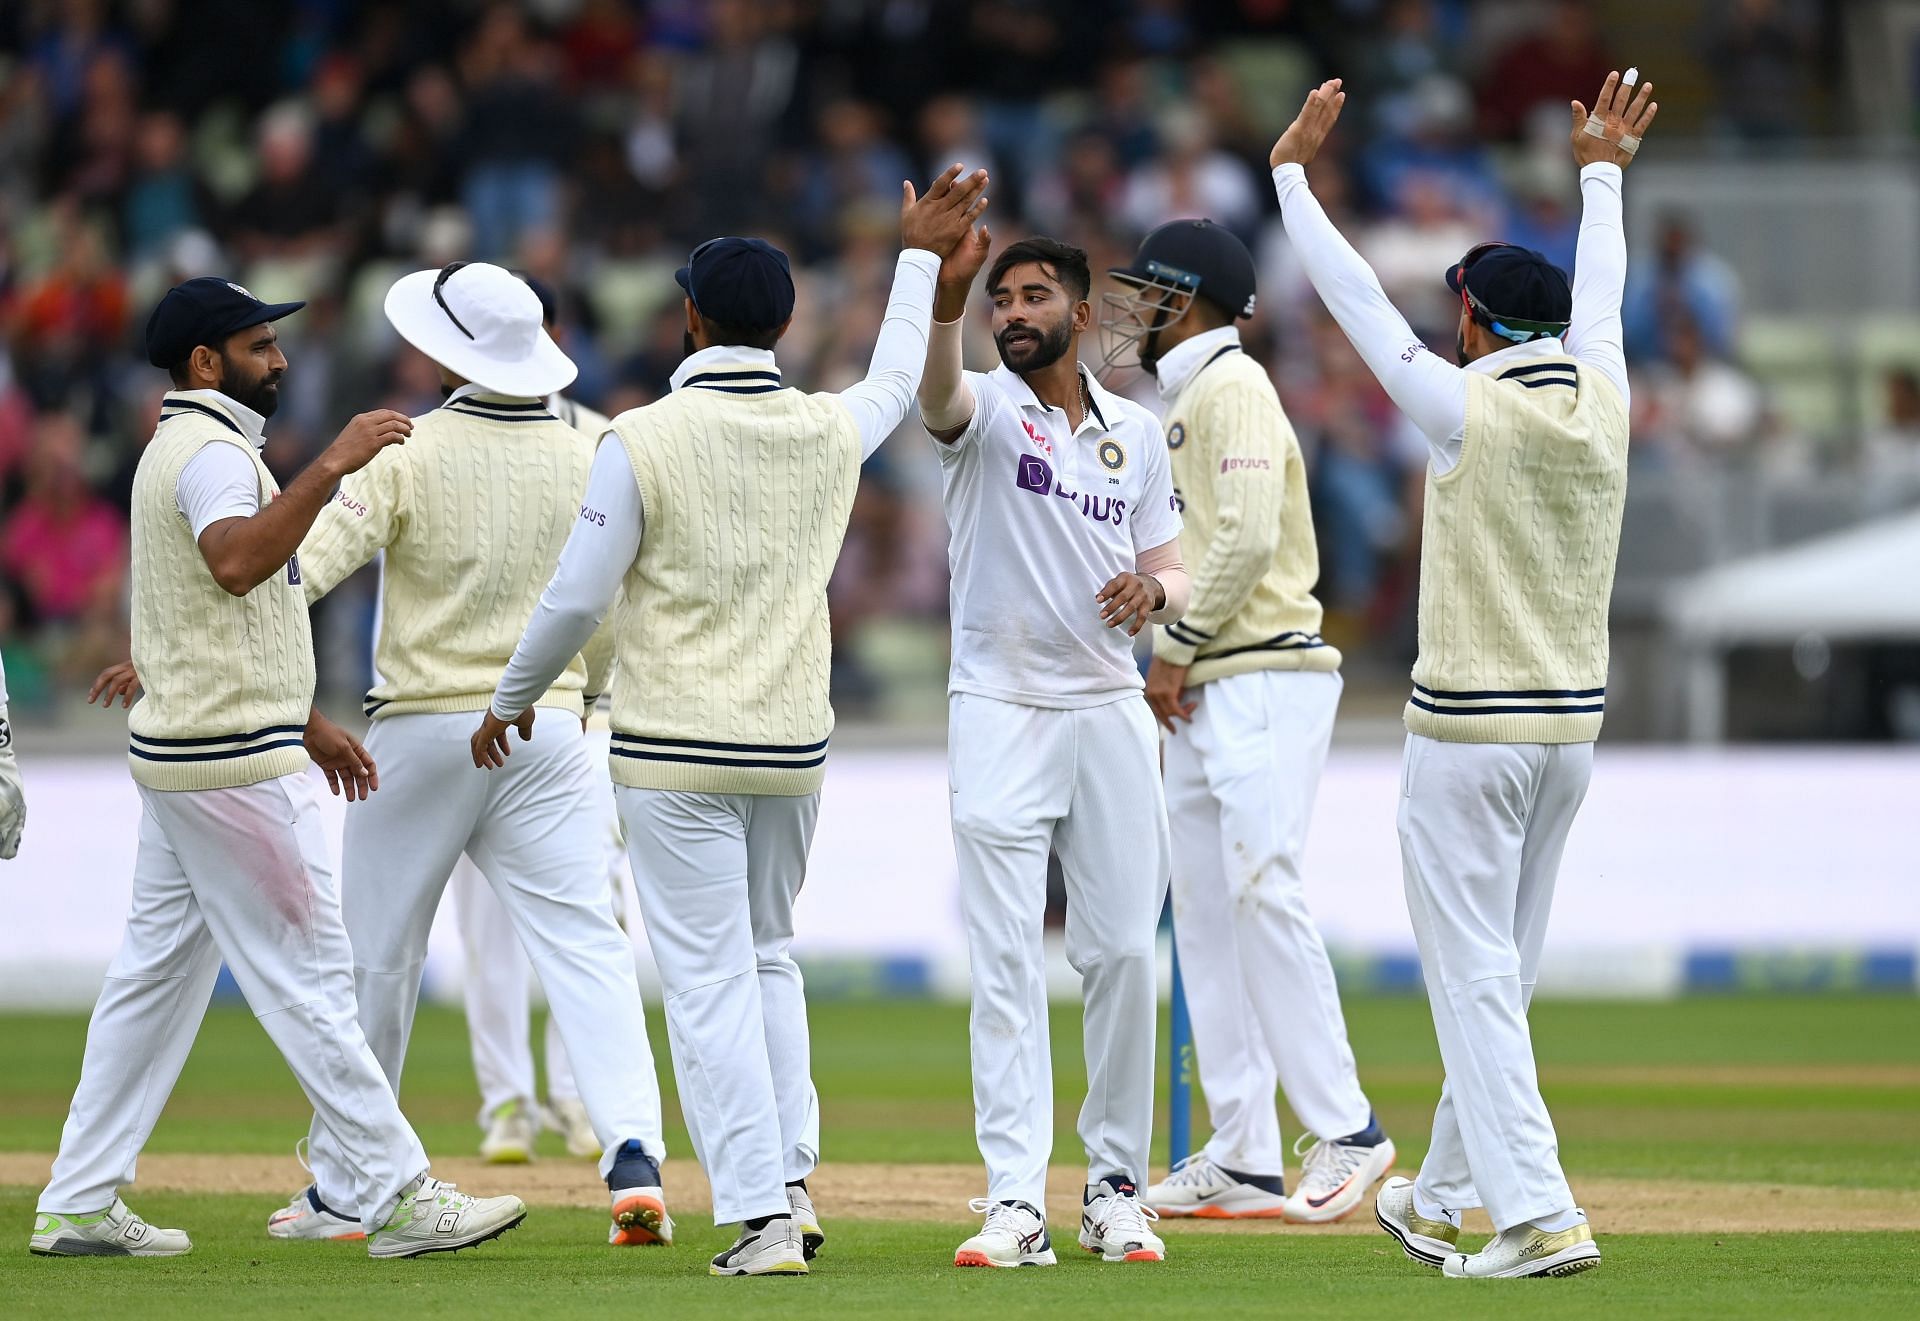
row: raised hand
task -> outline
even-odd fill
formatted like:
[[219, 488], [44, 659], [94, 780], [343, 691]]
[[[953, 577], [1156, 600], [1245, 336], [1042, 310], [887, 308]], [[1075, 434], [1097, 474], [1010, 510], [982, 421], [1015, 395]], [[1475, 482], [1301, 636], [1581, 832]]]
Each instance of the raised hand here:
[[[1578, 100], [1571, 101], [1573, 154], [1580, 168], [1595, 163], [1612, 163], [1624, 169], [1628, 165], [1658, 110], [1658, 103], [1651, 100], [1653, 85], [1650, 81], [1641, 84], [1637, 90], [1622, 84], [1621, 74], [1614, 70], [1607, 77], [1590, 113]], [[1599, 132], [1588, 127], [1591, 122]]]
[[362, 469], [383, 449], [392, 444], [403, 443], [412, 430], [412, 421], [407, 415], [391, 409], [376, 409], [354, 417], [322, 455], [336, 478]]
[[1272, 169], [1291, 162], [1304, 166], [1312, 161], [1333, 129], [1346, 99], [1341, 78], [1329, 79], [1310, 92], [1298, 116], [1275, 143], [1269, 158]]
[[973, 223], [988, 205], [985, 191], [988, 181], [987, 171], [981, 168], [962, 178], [963, 165], [956, 164], [945, 171], [930, 185], [924, 198], [917, 196], [910, 180], [903, 182], [901, 225], [903, 247], [929, 250], [944, 259], [969, 237]]

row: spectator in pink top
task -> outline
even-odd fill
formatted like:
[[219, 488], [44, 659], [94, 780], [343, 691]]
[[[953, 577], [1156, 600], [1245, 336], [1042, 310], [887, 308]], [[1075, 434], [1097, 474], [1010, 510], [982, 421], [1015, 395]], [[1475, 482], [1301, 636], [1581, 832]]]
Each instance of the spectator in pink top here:
[[49, 413], [40, 418], [36, 446], [26, 465], [26, 484], [23, 497], [0, 531], [0, 569], [18, 588], [33, 619], [41, 624], [74, 621], [103, 606], [111, 607], [117, 596], [126, 561], [127, 536], [123, 518], [113, 506], [89, 489], [82, 461], [85, 437], [77, 420], [65, 413]]

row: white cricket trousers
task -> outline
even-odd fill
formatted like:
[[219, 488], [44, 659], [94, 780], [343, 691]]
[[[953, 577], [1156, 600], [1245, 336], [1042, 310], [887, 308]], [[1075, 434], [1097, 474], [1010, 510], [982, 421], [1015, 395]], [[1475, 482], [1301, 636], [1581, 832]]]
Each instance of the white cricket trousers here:
[[1422, 1205], [1453, 1210], [1484, 1206], [1497, 1231], [1566, 1212], [1576, 1206], [1558, 1159], [1557, 1138], [1538, 1084], [1527, 1019], [1565, 841], [1592, 776], [1593, 744], [1507, 744], [1446, 742], [1411, 734], [1406, 743], [1399, 820], [1405, 890], [1446, 1074], [1427, 1154], [1415, 1182]]
[[790, 954], [794, 900], [803, 885], [820, 795], [778, 796], [651, 790], [615, 785], [615, 797], [625, 832], [643, 921], [665, 993], [666, 1018], [682, 1109], [696, 1153], [711, 1183], [715, 1224], [788, 1214], [787, 1182], [808, 1177], [819, 1159], [819, 1106], [810, 1074], [810, 1043], [802, 977]]
[[[529, 1003], [532, 969], [508, 914], [477, 867], [463, 855], [451, 876], [456, 918], [467, 970], [463, 990], [472, 1059], [481, 1098], [479, 1122], [485, 1128], [493, 1112], [511, 1101], [531, 1107], [536, 1101], [535, 1069], [530, 1037]], [[549, 1101], [579, 1100], [579, 1091], [556, 1019], [549, 1013], [543, 1036]], [[611, 784], [604, 775], [595, 779], [604, 796], [603, 850], [607, 852], [609, 885], [617, 920], [623, 903], [619, 871], [625, 856], [617, 827]]]
[[[577, 716], [542, 708], [528, 742], [514, 735], [505, 768], [485, 771], [473, 767], [469, 740], [480, 719], [476, 712], [407, 714], [375, 719], [365, 742], [380, 771], [381, 788], [349, 813], [344, 841], [344, 910], [362, 1025], [394, 1092], [398, 1091], [433, 918], [455, 862], [463, 851], [476, 862], [500, 899], [538, 975], [575, 1067], [584, 1104], [603, 1147], [602, 1176], [622, 1142], [636, 1138], [654, 1161], [664, 1160], [660, 1103], [630, 943], [613, 919], [602, 861], [603, 802]], [[345, 1196], [337, 1137], [325, 1115], [315, 1117], [309, 1156], [321, 1199], [338, 1208]]]
[[1372, 1110], [1359, 1082], [1328, 953], [1307, 906], [1302, 865], [1313, 804], [1344, 682], [1337, 673], [1262, 670], [1214, 680], [1186, 692], [1197, 709], [1163, 740], [1166, 790], [1173, 845], [1172, 897], [1174, 928], [1202, 1088], [1215, 1129], [1205, 1151], [1215, 1164], [1237, 1172], [1278, 1177], [1284, 1170], [1284, 1152], [1274, 1096], [1277, 1080], [1297, 1116], [1316, 1138], [1335, 1139], [1367, 1128]]
[[972, 1001], [970, 1028], [976, 1136], [988, 1173], [988, 1197], [1044, 1207], [1045, 1177], [1053, 1141], [1053, 1097], [1043, 930], [1049, 850], [1058, 853], [1067, 887], [1065, 942], [1068, 961], [1083, 978], [1085, 1057], [1089, 1088], [1077, 1122], [1091, 1181], [1117, 1174], [1139, 1183], [1148, 1173], [1156, 1060], [1156, 931], [1167, 891], [1170, 851], [1154, 720], [1138, 695], [1084, 710], [1039, 708], [963, 693], [950, 697], [949, 753], [953, 833], [971, 965]]
[[338, 1189], [370, 1233], [384, 1224], [407, 1184], [427, 1169], [428, 1161], [357, 1022], [351, 954], [313, 780], [303, 771], [243, 787], [167, 792], [139, 787], [143, 805], [127, 930], [92, 1015], [81, 1073], [48, 1186], [38, 1201], [39, 1210], [81, 1215], [106, 1208], [136, 1173], [136, 1159], [172, 1090], [202, 1022], [223, 956], [243, 995], [317, 1112], [338, 1136]]
[[[484, 1128], [495, 1110], [512, 1101], [530, 1107], [536, 1105], [537, 1091], [530, 1031], [530, 994], [532, 969], [507, 912], [478, 868], [464, 856], [456, 865], [450, 881], [466, 967], [463, 992], [472, 1061], [481, 1098], [479, 1121]], [[579, 1097], [555, 1016], [548, 1015], [543, 1042], [550, 1100]]]

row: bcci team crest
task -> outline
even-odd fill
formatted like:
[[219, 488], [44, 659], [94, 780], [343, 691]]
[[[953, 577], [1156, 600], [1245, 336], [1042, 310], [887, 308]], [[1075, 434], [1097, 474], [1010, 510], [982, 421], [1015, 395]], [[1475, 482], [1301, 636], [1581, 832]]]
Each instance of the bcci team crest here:
[[1097, 451], [1100, 462], [1109, 472], [1118, 472], [1126, 466], [1127, 459], [1125, 449], [1117, 442], [1109, 438], [1100, 444]]
[[1186, 438], [1184, 422], [1175, 422], [1169, 429], [1167, 436], [1167, 444], [1169, 449], [1177, 449], [1183, 445]]

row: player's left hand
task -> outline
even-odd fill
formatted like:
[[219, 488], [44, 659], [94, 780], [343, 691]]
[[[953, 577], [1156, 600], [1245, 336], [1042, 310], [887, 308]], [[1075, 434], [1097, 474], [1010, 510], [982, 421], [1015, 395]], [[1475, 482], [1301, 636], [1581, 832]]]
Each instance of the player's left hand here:
[[511, 722], [502, 720], [489, 708], [484, 712], [482, 722], [470, 741], [475, 766], [483, 770], [501, 768], [510, 752], [507, 730], [517, 729], [523, 742], [531, 740], [536, 708], [529, 707]]
[[1304, 166], [1312, 161], [1333, 129], [1346, 99], [1341, 78], [1327, 80], [1311, 92], [1298, 116], [1276, 142], [1270, 154], [1270, 169], [1292, 162]]
[[1151, 662], [1145, 685], [1145, 697], [1158, 722], [1171, 733], [1177, 733], [1175, 721], [1182, 719], [1191, 722], [1193, 713], [1197, 708], [1197, 702], [1183, 700], [1188, 667], [1173, 665], [1156, 658]]
[[1129, 636], [1136, 636], [1147, 623], [1149, 614], [1165, 605], [1165, 592], [1157, 580], [1148, 575], [1126, 572], [1115, 576], [1097, 595], [1096, 600], [1102, 604], [1101, 618], [1108, 627], [1126, 627]]
[[141, 686], [139, 678], [130, 660], [117, 663], [104, 669], [93, 682], [88, 692], [88, 703], [92, 704], [104, 697], [103, 707], [110, 707], [115, 699], [123, 700], [123, 708], [129, 708]]
[[314, 763], [322, 769], [332, 792], [337, 796], [344, 795], [349, 802], [364, 801], [379, 787], [377, 769], [374, 761], [359, 740], [343, 728], [321, 715], [316, 709], [312, 712], [302, 740]]

